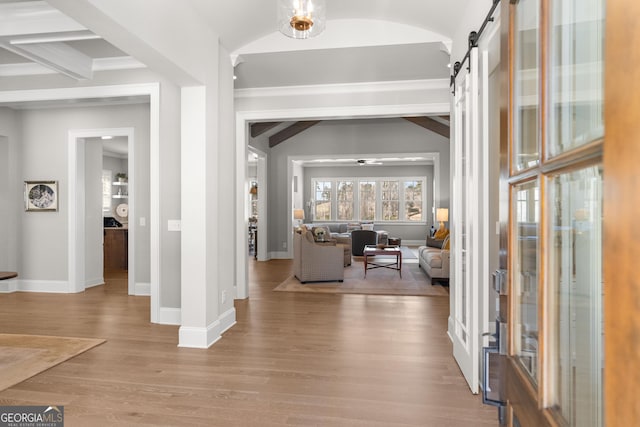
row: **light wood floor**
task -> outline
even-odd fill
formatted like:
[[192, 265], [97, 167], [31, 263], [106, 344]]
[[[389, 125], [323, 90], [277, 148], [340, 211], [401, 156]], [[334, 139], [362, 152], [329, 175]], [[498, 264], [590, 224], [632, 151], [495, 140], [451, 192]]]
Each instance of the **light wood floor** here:
[[336, 295], [272, 292], [273, 288], [291, 274], [291, 261], [277, 260], [250, 264], [250, 299], [236, 302], [238, 323], [208, 350], [177, 348], [178, 327], [149, 324], [149, 298], [126, 296], [126, 281], [121, 278], [109, 279], [107, 284], [75, 295], [20, 293], [0, 294], [0, 332], [104, 338], [106, 343], [0, 393], [0, 405], [64, 405], [66, 426], [149, 425], [264, 426], [300, 425], [309, 426], [497, 426], [497, 409], [482, 405], [480, 396], [471, 395], [456, 364], [446, 332], [449, 297], [431, 297]]

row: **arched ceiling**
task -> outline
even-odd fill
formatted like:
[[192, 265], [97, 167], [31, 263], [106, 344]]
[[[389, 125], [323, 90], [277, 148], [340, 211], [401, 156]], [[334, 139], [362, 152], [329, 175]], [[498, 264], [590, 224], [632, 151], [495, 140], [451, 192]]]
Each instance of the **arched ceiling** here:
[[[346, 19], [359, 19], [385, 21], [407, 25], [438, 33], [449, 39], [453, 37], [456, 22], [471, 0], [327, 0], [327, 21]], [[276, 28], [276, 0], [238, 0], [230, 1], [188, 0], [212, 26], [220, 37], [223, 44], [232, 52], [253, 41], [274, 32]]]

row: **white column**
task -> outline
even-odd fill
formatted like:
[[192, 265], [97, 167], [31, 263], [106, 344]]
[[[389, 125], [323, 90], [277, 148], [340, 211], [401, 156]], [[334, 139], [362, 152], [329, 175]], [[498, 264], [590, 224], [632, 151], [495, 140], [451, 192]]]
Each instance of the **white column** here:
[[218, 109], [210, 106], [206, 86], [183, 88], [181, 98], [181, 141], [181, 203], [182, 207], [181, 236], [181, 324], [179, 332], [179, 347], [207, 348], [220, 338], [221, 329], [218, 317], [218, 269], [216, 232], [218, 228], [216, 212], [219, 206], [216, 188], [218, 184], [214, 178], [217, 170], [216, 157], [217, 148], [216, 120], [212, 118], [207, 108]]

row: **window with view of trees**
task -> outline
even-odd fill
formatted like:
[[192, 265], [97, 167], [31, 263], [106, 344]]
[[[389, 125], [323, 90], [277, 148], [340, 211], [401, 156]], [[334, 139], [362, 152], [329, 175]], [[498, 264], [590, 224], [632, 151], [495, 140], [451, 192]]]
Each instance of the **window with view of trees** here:
[[353, 192], [354, 190], [352, 181], [337, 181], [337, 220], [354, 220], [354, 208], [353, 204], [354, 196]]
[[314, 216], [316, 220], [332, 220], [332, 181], [315, 181], [315, 209]]
[[407, 221], [423, 221], [423, 194], [422, 181], [416, 180], [404, 182], [404, 216]]
[[423, 213], [426, 208], [426, 177], [396, 177], [392, 178], [317, 178], [312, 180], [314, 211], [314, 221], [347, 221], [351, 220], [370, 221], [417, 222], [426, 222], [426, 218]]
[[360, 181], [360, 220], [374, 220], [376, 216], [376, 181]]
[[381, 181], [382, 220], [394, 221], [399, 219], [399, 181]]

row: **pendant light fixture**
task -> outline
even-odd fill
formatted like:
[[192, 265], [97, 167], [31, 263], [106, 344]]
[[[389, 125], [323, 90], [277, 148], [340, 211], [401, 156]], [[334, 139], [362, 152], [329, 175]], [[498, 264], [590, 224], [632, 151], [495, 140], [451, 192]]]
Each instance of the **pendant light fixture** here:
[[325, 0], [278, 0], [278, 27], [280, 32], [289, 37], [297, 39], [304, 39], [316, 36], [324, 30], [326, 19], [326, 9]]

